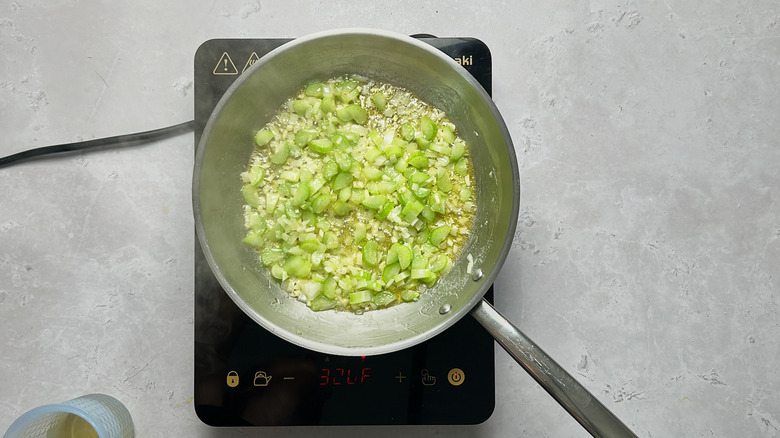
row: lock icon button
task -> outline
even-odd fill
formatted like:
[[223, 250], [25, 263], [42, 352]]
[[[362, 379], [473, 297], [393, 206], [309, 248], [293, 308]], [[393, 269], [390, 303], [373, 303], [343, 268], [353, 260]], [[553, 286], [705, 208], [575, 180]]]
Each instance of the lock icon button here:
[[239, 376], [237, 372], [235, 371], [229, 371], [227, 375], [227, 385], [232, 388], [238, 386], [239, 380]]

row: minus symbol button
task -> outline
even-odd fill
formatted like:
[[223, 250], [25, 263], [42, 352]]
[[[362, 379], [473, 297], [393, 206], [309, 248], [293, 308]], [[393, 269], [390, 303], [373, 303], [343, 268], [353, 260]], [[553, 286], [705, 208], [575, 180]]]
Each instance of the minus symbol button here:
[[283, 380], [287, 381], [291, 381], [295, 380], [295, 377], [293, 376], [286, 376], [282, 378], [284, 379]]

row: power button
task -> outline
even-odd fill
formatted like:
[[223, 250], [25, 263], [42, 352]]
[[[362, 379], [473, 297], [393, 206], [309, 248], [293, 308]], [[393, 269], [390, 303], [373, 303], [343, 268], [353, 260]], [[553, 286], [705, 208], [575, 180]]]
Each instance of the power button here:
[[459, 386], [464, 383], [465, 378], [465, 374], [461, 369], [457, 368], [453, 368], [448, 372], [447, 377], [450, 384], [454, 386]]

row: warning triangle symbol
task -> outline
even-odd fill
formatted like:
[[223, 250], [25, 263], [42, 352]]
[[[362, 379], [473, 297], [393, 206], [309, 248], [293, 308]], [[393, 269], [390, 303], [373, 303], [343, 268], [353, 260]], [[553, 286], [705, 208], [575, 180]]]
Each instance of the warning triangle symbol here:
[[259, 57], [256, 52], [252, 52], [252, 53], [246, 63], [242, 71], [243, 74], [243, 72], [257, 61], [259, 60]]
[[238, 71], [228, 53], [224, 51], [213, 71], [213, 75], [237, 75]]

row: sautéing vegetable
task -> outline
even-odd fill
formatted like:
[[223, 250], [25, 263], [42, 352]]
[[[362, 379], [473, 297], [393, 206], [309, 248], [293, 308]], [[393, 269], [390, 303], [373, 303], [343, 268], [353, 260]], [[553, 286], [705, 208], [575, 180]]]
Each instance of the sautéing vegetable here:
[[472, 196], [475, 185], [469, 150], [446, 115], [401, 88], [355, 76], [310, 83], [283, 105], [272, 121], [255, 134], [256, 148], [246, 172], [241, 173], [247, 234], [243, 242], [257, 250], [260, 262], [269, 268], [272, 276], [282, 282], [284, 289], [316, 311], [332, 309], [360, 312], [415, 300], [449, 270], [471, 231], [475, 208]]

